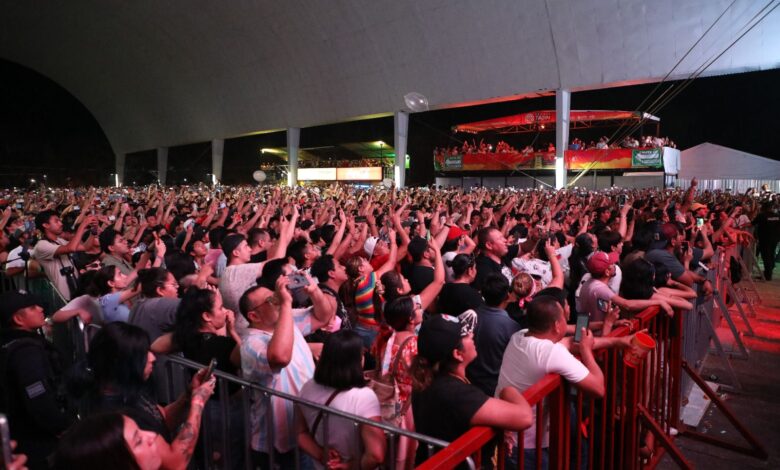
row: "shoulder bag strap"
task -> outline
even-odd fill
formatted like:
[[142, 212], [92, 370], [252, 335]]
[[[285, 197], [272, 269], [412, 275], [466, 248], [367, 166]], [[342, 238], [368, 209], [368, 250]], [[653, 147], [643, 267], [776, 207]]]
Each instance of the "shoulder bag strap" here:
[[394, 373], [398, 370], [398, 366], [400, 362], [403, 350], [406, 345], [409, 341], [415, 337], [414, 334], [409, 336], [400, 344], [392, 363], [389, 373], [394, 376]]
[[[311, 436], [314, 438], [320, 422], [322, 418], [323, 412], [324, 411], [320, 410], [312, 426]], [[335, 390], [330, 396], [324, 404], [325, 407], [329, 406], [338, 393], [340, 393], [340, 390]]]

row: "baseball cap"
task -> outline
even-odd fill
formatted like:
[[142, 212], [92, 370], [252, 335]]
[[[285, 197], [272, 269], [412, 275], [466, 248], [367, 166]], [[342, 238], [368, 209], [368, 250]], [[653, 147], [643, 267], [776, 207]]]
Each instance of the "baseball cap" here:
[[457, 317], [444, 314], [435, 315], [422, 323], [418, 337], [418, 354], [425, 358], [432, 364], [446, 360], [457, 347], [462, 338], [472, 333], [476, 325], [477, 315], [474, 310], [468, 310]]
[[607, 269], [614, 264], [615, 264], [608, 254], [602, 251], [597, 251], [591, 255], [587, 262], [587, 268], [590, 273], [595, 277], [599, 277], [603, 276]]
[[447, 237], [447, 241], [450, 241], [455, 240], [462, 236], [462, 235], [466, 233], [466, 232], [459, 227], [455, 226], [451, 226], [448, 233]]
[[370, 259], [373, 255], [374, 250], [379, 240], [377, 237], [370, 236], [372, 237], [368, 237], [364, 243], [363, 248]]
[[668, 242], [673, 239], [678, 235], [678, 230], [677, 226], [673, 223], [666, 223], [659, 226], [656, 231], [654, 236], [654, 240], [651, 245], [651, 249], [662, 249], [666, 247]]
[[3, 324], [8, 324], [15, 313], [24, 308], [36, 305], [40, 305], [40, 303], [36, 297], [24, 291], [13, 291], [0, 294], [0, 318]]

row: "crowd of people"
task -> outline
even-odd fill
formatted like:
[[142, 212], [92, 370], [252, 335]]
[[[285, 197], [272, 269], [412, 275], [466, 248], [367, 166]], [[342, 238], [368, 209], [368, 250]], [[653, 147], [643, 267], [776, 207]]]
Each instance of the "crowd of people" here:
[[[38, 277], [48, 279], [68, 303], [46, 318], [38, 298], [13, 289], [0, 297], [0, 397], [19, 456], [31, 468], [184, 468], [197, 461], [219, 461], [219, 453], [204, 456], [200, 433], [201, 419], [220, 419], [220, 410], [230, 410], [230, 449], [242, 449], [243, 419], [249, 419], [252, 463], [269, 469], [271, 458], [283, 468], [293, 468], [299, 455], [302, 468], [376, 468], [381, 462], [407, 469], [427, 457], [424, 447], [402, 436], [394, 444], [396, 462], [389, 462], [388, 440], [380, 429], [331, 415], [326, 432], [321, 411], [249, 389], [250, 416], [241, 417], [243, 391], [233, 383], [226, 394], [213, 397], [215, 378], [206, 368], [197, 373], [181, 397], [161, 404], [153, 394], [157, 356], [177, 352], [203, 365], [215, 360], [217, 370], [316, 403], [451, 442], [476, 424], [506, 429], [510, 463], [518, 458], [517, 431], [524, 430], [526, 466], [535, 462], [536, 418], [521, 393], [548, 373], [557, 373], [588, 395], [603, 396], [606, 381], [592, 353], [595, 348], [631, 348], [631, 337], [608, 338], [610, 331], [647, 307], [658, 306], [668, 314], [691, 307], [696, 284], [705, 296], [713, 291], [702, 272], [718, 246], [750, 243], [753, 224], [770, 277], [778, 239], [780, 221], [774, 196], [698, 191], [695, 179], [688, 190], [553, 191], [471, 188], [360, 189], [335, 185], [324, 188], [228, 187], [45, 189], [29, 192], [5, 191], [0, 226], [0, 256], [6, 276], [21, 289]], [[73, 318], [102, 326], [91, 340], [87, 358], [67, 373], [54, 346], [38, 331]], [[576, 315], [589, 315], [590, 325], [578, 343], [572, 340]], [[235, 465], [241, 465], [241, 450], [231, 453]], [[541, 430], [544, 448], [551, 437]]]
[[[438, 157], [442, 156], [468, 154], [509, 153], [518, 153], [527, 154], [536, 153], [555, 152], [555, 144], [548, 142], [535, 146], [531, 144], [525, 146], [519, 150], [501, 139], [495, 146], [481, 139], [478, 145], [473, 138], [472, 141], [464, 140], [463, 145], [440, 148], [435, 148], [434, 155]], [[574, 137], [568, 147], [569, 150], [576, 150], [633, 148], [651, 148], [666, 147], [677, 148], [676, 144], [669, 137], [657, 137], [647, 135], [638, 139], [632, 136], [627, 136], [619, 141], [610, 142], [609, 137], [603, 136], [597, 141], [587, 141]]]

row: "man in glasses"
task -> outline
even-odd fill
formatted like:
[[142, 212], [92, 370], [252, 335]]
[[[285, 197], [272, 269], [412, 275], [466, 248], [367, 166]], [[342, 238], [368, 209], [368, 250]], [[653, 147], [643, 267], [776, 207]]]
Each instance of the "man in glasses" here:
[[[268, 261], [257, 286], [249, 288], [239, 299], [239, 310], [250, 324], [241, 346], [241, 366], [244, 379], [288, 394], [297, 395], [304, 384], [313, 377], [315, 367], [312, 352], [305, 340], [305, 336], [329, 324], [335, 313], [335, 309], [312, 279], [307, 275], [308, 285], [301, 288], [312, 298], [313, 307], [302, 309], [292, 309], [292, 293], [289, 288], [292, 267], [283, 259]], [[293, 403], [277, 397], [271, 397], [274, 435], [274, 442], [270, 443], [267, 435], [268, 403], [261, 392], [252, 390], [250, 415], [252, 453], [254, 465], [269, 469], [270, 453], [273, 449], [275, 462], [283, 468], [295, 468], [295, 449], [297, 445], [297, 437], [292, 421]]]

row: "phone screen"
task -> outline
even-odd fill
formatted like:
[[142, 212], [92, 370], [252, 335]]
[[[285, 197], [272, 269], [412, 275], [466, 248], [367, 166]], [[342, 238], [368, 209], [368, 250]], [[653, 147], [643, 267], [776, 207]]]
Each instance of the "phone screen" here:
[[696, 219], [696, 225], [698, 229], [704, 225], [704, 218], [699, 217], [697, 218]]
[[597, 305], [600, 311], [606, 313], [609, 311], [609, 301], [602, 299], [597, 299]]
[[206, 380], [210, 379], [217, 364], [217, 360], [216, 358], [212, 358], [206, 370], [206, 372], [204, 376], [204, 380]]
[[582, 340], [582, 328], [588, 328], [589, 324], [589, 315], [585, 314], [578, 314], [576, 321], [576, 326], [574, 338], [574, 341], [578, 343]]

